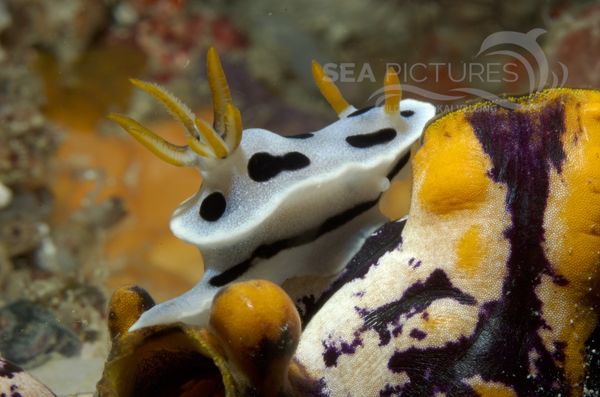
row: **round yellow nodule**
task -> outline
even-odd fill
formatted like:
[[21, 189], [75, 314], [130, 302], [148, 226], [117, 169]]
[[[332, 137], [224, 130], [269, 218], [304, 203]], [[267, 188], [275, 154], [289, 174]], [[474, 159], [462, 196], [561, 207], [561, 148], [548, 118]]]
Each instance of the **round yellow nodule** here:
[[301, 320], [293, 302], [283, 289], [271, 282], [263, 280], [256, 280], [231, 284], [220, 292], [213, 301], [210, 322], [211, 327], [222, 342], [229, 358], [233, 360], [254, 386], [260, 389], [264, 386], [274, 387], [281, 384], [298, 343], [301, 331]]
[[127, 333], [129, 328], [137, 321], [141, 314], [151, 308], [155, 303], [151, 296], [143, 288], [131, 285], [118, 288], [111, 297], [109, 305], [108, 323], [111, 339]]

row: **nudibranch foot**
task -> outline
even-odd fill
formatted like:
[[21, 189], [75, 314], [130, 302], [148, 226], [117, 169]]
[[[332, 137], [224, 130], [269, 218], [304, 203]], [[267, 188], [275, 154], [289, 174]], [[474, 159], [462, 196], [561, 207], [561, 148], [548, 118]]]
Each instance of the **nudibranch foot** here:
[[212, 127], [197, 117], [166, 90], [154, 84], [133, 80], [133, 84], [158, 99], [185, 128], [188, 144], [182, 147], [168, 142], [133, 120], [121, 115], [111, 115], [112, 119], [153, 152], [171, 164], [198, 167], [203, 179], [202, 190], [175, 209], [170, 226], [177, 237], [197, 246], [203, 255], [206, 272], [201, 281], [190, 291], [170, 301], [157, 305], [143, 314], [131, 329], [177, 321], [201, 325], [207, 324], [209, 303], [220, 288], [236, 281], [265, 278], [281, 284], [290, 279], [305, 276], [330, 276], [338, 273], [376, 227], [386, 221], [376, 208], [382, 193], [409, 160], [411, 145], [418, 140], [426, 123], [435, 115], [435, 108], [430, 104], [409, 99], [401, 100], [401, 89], [396, 75], [390, 68], [384, 79], [384, 105], [357, 110], [346, 102], [337, 88], [317, 63], [313, 62], [313, 73], [317, 86], [339, 116], [339, 120], [316, 132], [287, 137], [262, 129], [242, 129], [240, 113], [233, 103], [221, 64], [215, 50], [210, 49], [207, 58], [208, 78], [212, 94], [215, 119]]

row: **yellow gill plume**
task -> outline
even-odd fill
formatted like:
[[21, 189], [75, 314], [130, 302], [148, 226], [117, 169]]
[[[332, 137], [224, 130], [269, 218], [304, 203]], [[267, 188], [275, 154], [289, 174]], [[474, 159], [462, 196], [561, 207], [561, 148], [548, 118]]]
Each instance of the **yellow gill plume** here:
[[183, 124], [187, 139], [187, 145], [183, 146], [173, 144], [165, 140], [136, 121], [126, 116], [118, 114], [111, 114], [107, 117], [118, 124], [126, 131], [160, 158], [169, 163], [177, 166], [192, 165], [196, 162], [196, 155], [205, 158], [224, 158], [236, 150], [241, 141], [242, 129], [241, 115], [239, 109], [233, 105], [228, 85], [216, 50], [211, 47], [208, 52], [207, 61], [208, 79], [212, 95], [214, 111], [214, 128], [198, 117], [185, 105], [165, 89], [159, 85], [134, 79], [130, 80], [135, 86], [149, 94], [162, 103], [172, 116]]

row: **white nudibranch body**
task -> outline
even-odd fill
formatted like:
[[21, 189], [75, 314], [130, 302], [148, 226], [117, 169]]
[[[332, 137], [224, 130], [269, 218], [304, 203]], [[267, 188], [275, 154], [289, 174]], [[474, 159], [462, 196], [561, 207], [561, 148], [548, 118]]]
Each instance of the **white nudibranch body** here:
[[339, 272], [373, 230], [385, 221], [376, 206], [383, 190], [409, 160], [411, 145], [420, 137], [426, 122], [436, 114], [432, 105], [414, 100], [400, 100], [401, 92], [395, 73], [388, 71], [386, 78], [386, 100], [383, 106], [358, 110], [347, 104], [317, 63], [313, 64], [315, 79], [322, 93], [340, 116], [339, 120], [320, 130], [311, 133], [287, 137], [262, 129], [241, 130], [240, 114], [233, 106], [216, 51], [210, 49], [208, 59], [208, 70], [215, 108], [214, 131], [200, 131], [207, 125], [189, 122], [195, 116], [162, 89], [142, 83], [135, 84], [160, 99], [188, 129], [188, 147], [169, 144], [130, 119], [117, 115], [110, 116], [159, 156], [174, 164], [198, 166], [203, 177], [202, 190], [177, 207], [171, 221], [171, 229], [177, 237], [199, 247], [204, 259], [206, 273], [194, 288], [180, 296], [156, 306], [144, 313], [131, 329], [180, 321], [195, 325], [206, 325], [212, 299], [220, 288], [234, 281], [261, 278], [281, 283], [291, 278], [310, 275], [333, 275]]

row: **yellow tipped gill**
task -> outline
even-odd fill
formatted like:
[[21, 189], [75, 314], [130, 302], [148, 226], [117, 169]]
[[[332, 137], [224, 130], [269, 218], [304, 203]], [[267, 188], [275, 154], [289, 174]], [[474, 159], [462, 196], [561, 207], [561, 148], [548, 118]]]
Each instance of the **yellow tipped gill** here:
[[227, 156], [229, 152], [225, 143], [218, 133], [209, 125], [200, 118], [195, 118], [195, 124], [198, 130], [210, 146], [212, 150], [217, 158], [223, 158]]
[[127, 132], [161, 159], [171, 164], [178, 166], [191, 165], [194, 160], [193, 154], [189, 151], [187, 147], [175, 145], [170, 143], [161, 137], [151, 131], [136, 121], [124, 115], [112, 113], [107, 116], [107, 118], [117, 123]]
[[384, 80], [384, 89], [385, 99], [384, 108], [385, 112], [389, 114], [393, 114], [398, 113], [399, 109], [400, 101], [402, 96], [402, 92], [401, 87], [398, 76], [395, 70], [391, 67], [389, 67], [386, 72]]
[[186, 129], [190, 132], [194, 131], [194, 116], [191, 110], [177, 98], [170, 93], [163, 87], [156, 84], [135, 79], [130, 79], [131, 83], [140, 89], [146, 92], [161, 102], [173, 116], [183, 124]]
[[312, 71], [314, 80], [321, 93], [340, 118], [343, 114], [350, 106], [349, 103], [344, 99], [341, 93], [332, 80], [325, 73], [320, 64], [313, 60], [312, 63]]
[[228, 84], [222, 66], [219, 56], [214, 47], [210, 47], [207, 56], [207, 68], [208, 80], [212, 96], [214, 112], [214, 128], [219, 134], [224, 134], [224, 130], [227, 104], [232, 103], [232, 100]]
[[162, 103], [173, 117], [181, 122], [185, 128], [187, 137], [188, 144], [192, 150], [202, 157], [214, 157], [214, 154], [208, 146], [200, 141], [200, 135], [196, 128], [194, 121], [195, 116], [190, 109], [177, 98], [160, 85], [135, 79], [130, 79], [131, 83], [140, 89], [154, 97]]
[[225, 138], [225, 142], [227, 146], [230, 153], [236, 150], [239, 145], [241, 141], [242, 134], [241, 115], [239, 109], [232, 104], [228, 104], [226, 109], [225, 128], [226, 133]]

